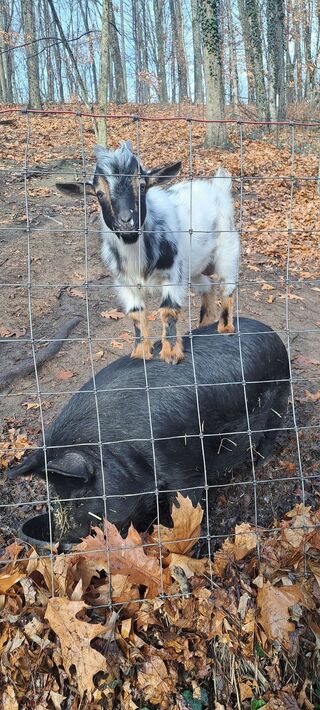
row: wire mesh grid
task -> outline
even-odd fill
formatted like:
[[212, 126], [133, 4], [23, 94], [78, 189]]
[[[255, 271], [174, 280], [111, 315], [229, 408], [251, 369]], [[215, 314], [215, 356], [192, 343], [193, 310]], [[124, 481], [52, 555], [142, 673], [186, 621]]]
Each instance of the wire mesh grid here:
[[[31, 506], [47, 505], [49, 532], [49, 550], [47, 556], [51, 563], [51, 592], [54, 596], [53, 565], [56, 552], [56, 542], [54, 538], [52, 514], [52, 504], [59, 501], [64, 503], [101, 500], [104, 518], [108, 519], [108, 503], [119, 496], [108, 492], [104, 472], [104, 447], [145, 442], [151, 446], [154, 488], [139, 491], [139, 497], [154, 495], [156, 503], [157, 540], [143, 542], [144, 548], [158, 546], [160, 565], [159, 595], [173, 597], [180, 595], [167, 595], [164, 584], [162, 551], [166, 541], [162, 536], [160, 527], [161, 513], [160, 494], [175, 494], [176, 488], [160, 487], [158, 478], [157, 443], [174, 441], [182, 438], [186, 441], [200, 441], [203, 477], [201, 485], [192, 486], [185, 480], [185, 486], [179, 486], [179, 491], [189, 493], [191, 489], [204, 493], [203, 503], [204, 513], [202, 530], [200, 536], [183, 538], [178, 541], [197, 543], [199, 539], [205, 544], [209, 565], [210, 584], [213, 585], [213, 543], [222, 542], [227, 534], [213, 534], [210, 528], [210, 510], [209, 491], [252, 485], [254, 506], [254, 523], [251, 534], [256, 538], [258, 556], [260, 535], [273, 535], [280, 531], [281, 527], [266, 529], [259, 528], [259, 486], [270, 483], [270, 478], [256, 475], [256, 452], [252, 437], [256, 433], [285, 431], [294, 433], [298, 465], [298, 472], [293, 476], [286, 476], [286, 481], [298, 481], [301, 489], [301, 503], [306, 505], [305, 483], [300, 444], [300, 433], [307, 430], [318, 431], [320, 424], [300, 425], [296, 414], [294, 385], [305, 380], [293, 374], [291, 363], [291, 347], [292, 337], [300, 333], [320, 333], [320, 327], [295, 328], [290, 325], [289, 290], [293, 281], [290, 275], [290, 264], [292, 235], [304, 230], [293, 229], [292, 218], [296, 177], [295, 172], [295, 127], [310, 127], [319, 129], [320, 124], [284, 122], [276, 124], [289, 127], [290, 131], [291, 159], [290, 176], [275, 176], [267, 179], [290, 181], [290, 196], [287, 220], [287, 250], [284, 274], [279, 278], [265, 278], [266, 283], [281, 285], [285, 292], [285, 327], [274, 329], [285, 342], [289, 358], [290, 409], [292, 421], [278, 428], [251, 429], [248, 399], [248, 387], [261, 381], [246, 379], [242, 350], [244, 337], [249, 334], [240, 327], [241, 307], [238, 282], [236, 292], [236, 332], [234, 336], [238, 340], [241, 380], [214, 383], [208, 382], [198, 382], [194, 350], [194, 339], [213, 337], [205, 333], [194, 335], [192, 320], [192, 283], [190, 253], [194, 233], [192, 216], [193, 210], [193, 181], [194, 177], [193, 158], [193, 124], [208, 122], [204, 119], [181, 117], [142, 117], [123, 114], [99, 116], [108, 120], [132, 119], [135, 132], [138, 160], [141, 153], [141, 122], [146, 121], [161, 121], [165, 120], [182, 121], [187, 125], [189, 162], [188, 170], [190, 210], [187, 317], [193, 381], [175, 385], [166, 384], [165, 380], [159, 385], [149, 383], [148, 364], [143, 358], [144, 386], [140, 387], [110, 388], [97, 386], [93, 342], [108, 342], [113, 337], [104, 334], [98, 337], [91, 336], [90, 293], [96, 287], [99, 294], [100, 284], [90, 284], [89, 279], [88, 248], [88, 204], [86, 186], [88, 175], [87, 162], [84, 141], [84, 118], [90, 114], [68, 111], [40, 111], [24, 110], [26, 142], [25, 140], [24, 183], [26, 226], [20, 228], [26, 234], [27, 246], [27, 280], [26, 284], [4, 282], [0, 285], [5, 288], [27, 288], [30, 337], [19, 338], [19, 344], [24, 342], [30, 345], [34, 364], [35, 390], [23, 393], [27, 396], [36, 395], [38, 404], [41, 429], [42, 443], [39, 447], [44, 452], [46, 496], [28, 501]], [[33, 283], [31, 266], [32, 262], [32, 232], [41, 232], [41, 228], [33, 227], [30, 220], [28, 179], [30, 147], [33, 139], [30, 128], [30, 116], [41, 113], [45, 115], [71, 115], [78, 122], [81, 157], [81, 170], [83, 185], [83, 225], [79, 232], [83, 235], [85, 281], [80, 285], [83, 290], [85, 304], [86, 340], [88, 347], [92, 384], [91, 392], [94, 397], [98, 436], [94, 444], [99, 450], [102, 494], [57, 499], [53, 496], [49, 485], [48, 464], [48, 447], [46, 441], [46, 429], [43, 405], [44, 398], [57, 393], [41, 387], [37, 364], [36, 347], [43, 339], [34, 337], [33, 290], [56, 286], [73, 288], [73, 283], [62, 284], [42, 282]], [[149, 432], [143, 432], [141, 437], [105, 440], [102, 434], [99, 394], [110, 392], [125, 392], [130, 398], [130, 392], [143, 391], [146, 395]], [[158, 437], [154, 432], [154, 413], [150, 393], [159, 390], [171, 392], [173, 388], [194, 390], [198, 432], [177, 436]], [[246, 427], [242, 430], [207, 433], [203, 430], [204, 414], [201, 410], [199, 390], [212, 387], [226, 387], [231, 384], [243, 387]], [[232, 437], [244, 433], [248, 438], [248, 447], [250, 474], [245, 481], [209, 482], [208, 469], [210, 465], [205, 449], [206, 440], [216, 438], [220, 440], [220, 446]], [[244, 221], [244, 181], [264, 180], [264, 176], [248, 176], [244, 174], [244, 127], [248, 125], [263, 126], [263, 122], [243, 121], [225, 121], [237, 125], [239, 137], [240, 173], [232, 178], [239, 182], [239, 228], [240, 238], [244, 231], [251, 234], [256, 230], [247, 230]], [[105, 541], [103, 550], [99, 547], [90, 549], [90, 554], [105, 552], [108, 561], [113, 548], [108, 541], [108, 529], [105, 527]], [[60, 390], [59, 395], [88, 395], [88, 390], [81, 392], [77, 389]], [[10, 509], [21, 506], [26, 503], [0, 503], [0, 508]], [[67, 446], [85, 449], [91, 442], [87, 442], [83, 440]], [[112, 583], [110, 574], [108, 578], [110, 606], [118, 606], [112, 602]], [[121, 496], [128, 499], [138, 494], [120, 490]], [[316, 182], [319, 178], [304, 175], [298, 179]], [[72, 337], [65, 340], [77, 343], [83, 342], [84, 337]], [[104, 283], [103, 288], [114, 289], [122, 287]], [[16, 397], [19, 393], [0, 394], [1, 397]], [[283, 477], [272, 477], [272, 482], [283, 482]], [[146, 288], [139, 277], [137, 288]], [[306, 555], [304, 555], [304, 572], [307, 574]], [[312, 282], [319, 283], [320, 279], [312, 278]], [[125, 540], [121, 551], [126, 551]], [[139, 225], [141, 230], [141, 214], [139, 214]], [[60, 446], [49, 445], [50, 450]], [[307, 479], [318, 478], [310, 474]], [[143, 599], [130, 600], [140, 603]], [[55, 339], [45, 338], [50, 343]], [[139, 270], [141, 260], [139, 250]], [[66, 555], [74, 553], [66, 551]], [[229, 537], [234, 533], [230, 530]]]

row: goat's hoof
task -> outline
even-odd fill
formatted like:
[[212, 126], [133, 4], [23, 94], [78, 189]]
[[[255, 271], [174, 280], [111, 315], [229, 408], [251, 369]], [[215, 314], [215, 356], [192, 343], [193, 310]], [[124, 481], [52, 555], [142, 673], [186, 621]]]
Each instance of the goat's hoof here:
[[136, 346], [131, 354], [131, 358], [146, 360], [146, 361], [151, 360], [153, 356], [152, 353], [150, 346], [146, 347], [143, 343], [141, 343]]
[[162, 348], [159, 356], [161, 360], [169, 364], [177, 364], [184, 359], [184, 352], [181, 344], [177, 343], [173, 346], [167, 341], [165, 341], [162, 346]]
[[219, 321], [217, 328], [217, 331], [218, 333], [231, 334], [235, 332], [234, 324], [230, 323], [225, 324]]

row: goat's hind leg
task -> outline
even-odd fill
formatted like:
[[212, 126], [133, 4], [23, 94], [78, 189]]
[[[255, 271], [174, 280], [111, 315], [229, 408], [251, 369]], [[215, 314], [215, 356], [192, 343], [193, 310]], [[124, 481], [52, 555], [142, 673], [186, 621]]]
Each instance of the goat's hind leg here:
[[201, 293], [201, 304], [199, 324], [201, 326], [205, 326], [210, 325], [216, 321], [216, 292], [215, 283], [209, 278], [209, 274], [212, 274], [213, 268], [209, 271], [198, 276], [192, 284], [192, 289]]
[[234, 298], [233, 293], [230, 295], [226, 295], [222, 294], [221, 301], [221, 307], [219, 319], [217, 329], [218, 333], [234, 333], [235, 330], [233, 322], [233, 314]]

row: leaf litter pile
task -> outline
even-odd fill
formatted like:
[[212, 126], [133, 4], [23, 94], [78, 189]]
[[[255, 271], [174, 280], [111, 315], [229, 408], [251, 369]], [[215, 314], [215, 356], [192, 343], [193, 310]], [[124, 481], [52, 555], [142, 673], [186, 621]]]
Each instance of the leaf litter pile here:
[[236, 526], [234, 537], [225, 540], [211, 560], [193, 556], [201, 530], [203, 510], [179, 494], [177, 505], [172, 508], [173, 527], [156, 526], [151, 534], [139, 534], [132, 526], [124, 540], [112, 523], [105, 522], [103, 530], [98, 527], [69, 553], [45, 557], [15, 540], [3, 554], [0, 576], [2, 708], [6, 710], [37, 708], [71, 709], [96, 708], [188, 710], [248, 708], [287, 709], [320, 707], [319, 665], [320, 623], [318, 608], [320, 599], [320, 512], [299, 504], [270, 530], [257, 529], [247, 523]]

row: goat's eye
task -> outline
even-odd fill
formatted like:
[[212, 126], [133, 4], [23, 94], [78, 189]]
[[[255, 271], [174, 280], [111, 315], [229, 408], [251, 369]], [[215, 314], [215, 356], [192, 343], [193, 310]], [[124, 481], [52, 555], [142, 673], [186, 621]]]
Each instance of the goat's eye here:
[[103, 198], [104, 196], [104, 192], [100, 190], [99, 189], [96, 193], [96, 195], [99, 200]]
[[146, 187], [145, 183], [140, 183], [140, 192], [143, 193], [145, 192], [146, 188]]

